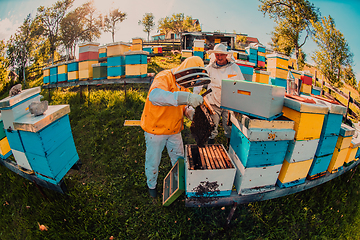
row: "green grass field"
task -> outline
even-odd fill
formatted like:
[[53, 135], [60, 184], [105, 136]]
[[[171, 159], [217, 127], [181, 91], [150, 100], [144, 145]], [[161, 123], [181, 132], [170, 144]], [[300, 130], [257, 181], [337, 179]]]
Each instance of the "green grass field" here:
[[[8, 240], [19, 239], [60, 239], [110, 239], [112, 235], [114, 239], [337, 239], [360, 239], [359, 227], [360, 219], [359, 204], [360, 176], [359, 171], [353, 170], [329, 182], [309, 190], [277, 199], [238, 206], [229, 225], [226, 221], [232, 206], [193, 208], [185, 207], [185, 195], [181, 196], [168, 207], [163, 207], [161, 196], [153, 201], [148, 195], [144, 172], [145, 144], [143, 130], [139, 127], [123, 127], [124, 120], [140, 119], [149, 85], [127, 85], [126, 99], [122, 85], [91, 88], [91, 93], [85, 92], [82, 99], [76, 88], [52, 90], [50, 100], [46, 89], [41, 93], [52, 105], [61, 104], [70, 104], [71, 109], [70, 116], [72, 130], [78, 153], [83, 164], [80, 170], [70, 170], [64, 179], [68, 188], [67, 195], [44, 189], [44, 196], [35, 185], [0, 165], [0, 239]], [[162, 181], [171, 168], [170, 160], [164, 150], [158, 181], [158, 193], [162, 192]], [[191, 144], [195, 142], [190, 135], [188, 120], [183, 134], [184, 144]], [[165, 67], [153, 63], [154, 73]], [[220, 134], [215, 141], [225, 144], [224, 136]], [[47, 225], [48, 231], [40, 231], [38, 224]]]

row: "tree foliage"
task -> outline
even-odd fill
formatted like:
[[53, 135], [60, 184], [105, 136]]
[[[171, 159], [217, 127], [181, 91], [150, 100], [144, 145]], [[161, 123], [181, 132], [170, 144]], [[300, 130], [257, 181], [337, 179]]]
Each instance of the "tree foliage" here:
[[[346, 72], [341, 70], [344, 68], [350, 70], [353, 62], [353, 55], [350, 51], [348, 44], [342, 33], [336, 28], [334, 19], [330, 16], [324, 17], [318, 22], [312, 22], [315, 30], [315, 34], [313, 37], [314, 42], [317, 44], [318, 50], [315, 51], [312, 57], [318, 68], [330, 82], [336, 86], [342, 83], [340, 80], [342, 75]], [[353, 79], [354, 75], [347, 72], [346, 75]]]
[[143, 31], [147, 33], [147, 39], [149, 42], [149, 38], [151, 30], [154, 28], [155, 24], [154, 19], [154, 15], [151, 13], [146, 13], [143, 17], [143, 19], [138, 21], [139, 26], [140, 25], [143, 25], [144, 27]]
[[126, 18], [127, 14], [122, 12], [118, 9], [114, 9], [109, 11], [109, 12], [110, 13], [105, 16], [104, 17], [104, 23], [103, 28], [105, 32], [110, 32], [112, 35], [112, 40], [114, 43], [115, 39], [116, 25], [119, 21], [120, 23], [123, 22]]
[[9, 62], [7, 58], [6, 57], [6, 45], [3, 39], [2, 41], [1, 39], [0, 44], [0, 82], [1, 84], [5, 83], [8, 75], [8, 70]]
[[158, 23], [158, 30], [159, 30], [161, 34], [165, 34], [165, 35], [170, 32], [174, 32], [175, 34], [179, 34], [180, 32], [191, 31], [189, 32], [197, 31], [201, 31], [201, 28], [199, 24], [194, 24], [193, 21], [192, 17], [188, 16], [185, 16], [184, 13], [177, 13], [179, 14], [174, 14], [170, 17], [161, 18]]
[[81, 6], [78, 8], [79, 14], [81, 18], [82, 24], [83, 29], [80, 38], [82, 41], [89, 42], [93, 41], [97, 39], [101, 36], [101, 29], [102, 23], [101, 19], [100, 14], [97, 13], [97, 10], [94, 5], [94, 1], [92, 0], [90, 1], [85, 3]]
[[71, 58], [75, 57], [75, 51], [76, 45], [79, 41], [81, 37], [81, 35], [83, 31], [82, 11], [81, 12], [79, 8], [76, 8], [76, 9], [70, 12], [65, 16], [61, 22], [60, 27], [60, 31], [61, 35], [60, 39], [62, 44], [67, 50], [68, 51]]
[[54, 54], [60, 42], [60, 24], [62, 20], [65, 16], [68, 10], [73, 4], [74, 0], [60, 0], [56, 2], [50, 7], [40, 6], [37, 10], [37, 19], [41, 22], [42, 30], [42, 35], [48, 39], [50, 46], [51, 58], [54, 62]]
[[[300, 49], [306, 42], [308, 38], [312, 33], [312, 28], [311, 21], [316, 22], [318, 19], [320, 14], [318, 9], [311, 3], [307, 0], [259, 0], [262, 4], [258, 7], [265, 15], [268, 14], [277, 24], [277, 25], [272, 33], [272, 45], [275, 50], [283, 53], [289, 56], [291, 53], [295, 53], [295, 58], [298, 60], [300, 56]], [[305, 31], [305, 36], [302, 38], [301, 34]]]

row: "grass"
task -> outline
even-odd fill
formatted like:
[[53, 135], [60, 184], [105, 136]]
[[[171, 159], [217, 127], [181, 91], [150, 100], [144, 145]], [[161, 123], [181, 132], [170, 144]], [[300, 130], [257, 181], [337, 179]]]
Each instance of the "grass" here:
[[[83, 164], [79, 171], [72, 170], [63, 178], [68, 188], [67, 194], [61, 194], [43, 188], [45, 198], [35, 185], [0, 165], [0, 239], [25, 239], [29, 240], [48, 239], [109, 239], [112, 235], [114, 239], [273, 239], [360, 239], [360, 234], [358, 230], [360, 221], [359, 204], [360, 176], [359, 171], [351, 171], [329, 182], [309, 190], [277, 199], [238, 206], [229, 225], [225, 224], [232, 206], [223, 207], [187, 208], [184, 203], [185, 195], [181, 196], [168, 207], [163, 207], [160, 196], [154, 201], [148, 196], [144, 171], [145, 144], [143, 132], [140, 127], [123, 127], [124, 119], [140, 119], [149, 85], [134, 85], [126, 90], [126, 99], [123, 85], [92, 88], [91, 93], [85, 92], [81, 99], [77, 88], [71, 88], [52, 90], [50, 100], [46, 89], [41, 94], [52, 104], [70, 104], [71, 110], [69, 115], [73, 134], [78, 153]], [[158, 193], [162, 192], [162, 181], [171, 168], [170, 159], [164, 150], [158, 180]], [[190, 135], [189, 126], [190, 122], [186, 121], [186, 127], [182, 133], [185, 144], [191, 144], [195, 141]], [[222, 131], [216, 142], [226, 144]], [[39, 231], [38, 223], [48, 226], [48, 231]]]

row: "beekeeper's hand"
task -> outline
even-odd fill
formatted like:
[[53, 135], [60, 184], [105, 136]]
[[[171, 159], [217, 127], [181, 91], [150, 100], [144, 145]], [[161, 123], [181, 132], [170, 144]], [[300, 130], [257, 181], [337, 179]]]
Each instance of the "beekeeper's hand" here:
[[203, 101], [204, 101], [202, 96], [197, 94], [191, 94], [193, 93], [179, 91], [178, 93], [178, 97], [177, 99], [178, 105], [189, 105], [195, 108], [203, 103]]
[[195, 113], [195, 109], [191, 106], [186, 106], [185, 109], [185, 116], [191, 120], [192, 121], [193, 121], [194, 113]]

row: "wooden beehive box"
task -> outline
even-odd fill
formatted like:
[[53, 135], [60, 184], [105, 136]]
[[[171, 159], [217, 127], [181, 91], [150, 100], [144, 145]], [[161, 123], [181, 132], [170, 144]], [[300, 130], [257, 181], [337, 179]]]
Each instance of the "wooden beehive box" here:
[[315, 179], [320, 176], [323, 176], [326, 172], [332, 159], [333, 153], [330, 154], [322, 156], [315, 156], [315, 157], [310, 168], [308, 175], [310, 179]]
[[193, 51], [191, 50], [183, 50], [181, 51], [182, 55], [183, 60], [184, 59], [192, 56], [193, 55]]
[[331, 173], [334, 173], [342, 169], [344, 163], [348, 152], [349, 148], [340, 149], [336, 148], [335, 149], [328, 167], [327, 171]]
[[241, 60], [236, 60], [235, 62], [239, 67], [246, 81], [252, 81], [253, 77], [253, 75], [255, 64], [247, 61]]
[[212, 197], [229, 196], [231, 193], [235, 175], [235, 168], [233, 163], [223, 145], [205, 145], [205, 147], [200, 148], [196, 145], [186, 145], [185, 150], [185, 183], [186, 189], [185, 189], [187, 197]]
[[58, 79], [57, 78], [58, 74], [57, 69], [58, 71], [57, 66], [58, 65], [53, 65], [49, 67], [50, 69], [50, 76], [49, 81], [52, 85], [52, 83], [57, 83]]
[[303, 84], [312, 85], [312, 81], [313, 75], [309, 73], [305, 72], [303, 72], [300, 78]]
[[289, 59], [290, 58], [286, 56], [281, 54], [275, 53], [273, 54], [269, 54], [265, 57], [267, 57], [267, 66], [272, 68], [276, 68], [277, 67], [283, 69], [288, 69]]
[[107, 63], [97, 63], [92, 65], [93, 71], [93, 79], [96, 80], [106, 79], [107, 77]]
[[289, 145], [286, 153], [285, 158], [289, 163], [291, 163], [313, 159], [318, 146], [319, 140], [320, 139], [314, 139], [310, 140], [293, 140], [289, 142]]
[[3, 120], [1, 118], [1, 112], [0, 114], [0, 158], [5, 159], [11, 155], [12, 154], [10, 146], [5, 132]]
[[295, 136], [295, 140], [306, 140], [319, 139], [321, 134], [321, 130], [322, 128], [325, 115], [328, 113], [328, 107], [314, 103], [310, 103], [302, 101], [302, 99], [299, 100], [291, 98], [285, 97], [284, 102], [283, 112], [286, 117], [293, 120], [295, 123], [295, 128], [294, 128], [296, 132]]
[[[124, 54], [124, 63], [125, 65], [140, 64], [147, 64], [147, 57], [148, 53], [145, 51], [130, 51], [125, 53]], [[122, 65], [121, 63], [120, 65]]]
[[309, 160], [294, 162], [289, 162], [286, 160], [284, 160], [282, 167], [280, 171], [277, 184], [282, 188], [287, 187], [289, 187], [297, 185], [304, 183], [308, 174], [308, 173], [313, 161], [313, 159], [307, 159]]
[[297, 70], [291, 69], [290, 71], [292, 74], [294, 78], [300, 79], [302, 74], [302, 72]]
[[74, 142], [71, 130], [70, 122], [68, 114], [71, 111], [69, 105], [51, 105], [44, 114], [36, 117], [30, 113], [27, 114], [18, 119], [14, 123], [14, 128], [18, 131], [24, 148], [24, 152], [33, 170], [38, 177], [54, 184], [58, 184], [64, 176], [79, 159]]
[[93, 77], [93, 70], [92, 65], [97, 63], [99, 62], [94, 60], [91, 60], [87, 61], [80, 61], [79, 64], [79, 79], [82, 80], [92, 79]]
[[252, 81], [255, 82], [267, 84], [269, 84], [269, 78], [270, 72], [266, 71], [258, 70], [254, 70], [253, 78]]
[[287, 79], [288, 75], [288, 70], [286, 69], [284, 69], [276, 67], [267, 67], [267, 71], [270, 72], [270, 77], [285, 79]]
[[282, 164], [272, 165], [273, 166], [253, 167], [244, 167], [244, 166], [232, 147], [230, 145], [229, 151], [229, 155], [233, 161], [236, 167], [236, 172], [235, 176], [234, 183], [236, 190], [239, 195], [247, 195], [270, 191], [275, 190], [275, 186]]
[[235, 80], [223, 79], [222, 82], [221, 107], [227, 109], [237, 112], [267, 120], [271, 120], [277, 117], [282, 114], [283, 103], [284, 103], [285, 88], [271, 85], [245, 81], [241, 80]]
[[126, 52], [130, 50], [130, 46], [132, 45], [126, 43], [120, 42], [117, 42], [109, 44], [106, 45], [107, 49], [107, 57], [123, 55]]
[[45, 84], [49, 84], [50, 82], [50, 69], [49, 67], [45, 67], [44, 69], [43, 67], [43, 83]]
[[293, 130], [294, 126], [294, 122], [288, 119], [281, 117], [272, 121], [268, 121], [249, 117], [242, 114], [234, 114], [236, 115], [231, 117], [231, 122], [233, 123], [230, 141], [231, 146], [242, 163], [243, 166], [247, 168], [268, 166], [282, 164], [290, 141], [294, 139], [295, 131]]
[[300, 91], [303, 95], [304, 94], [310, 95], [312, 90], [312, 85], [308, 85], [308, 84], [303, 83], [302, 82]]
[[79, 62], [75, 60], [73, 61], [71, 61], [67, 63], [67, 69], [68, 73], [71, 72], [80, 70], [79, 69]]

